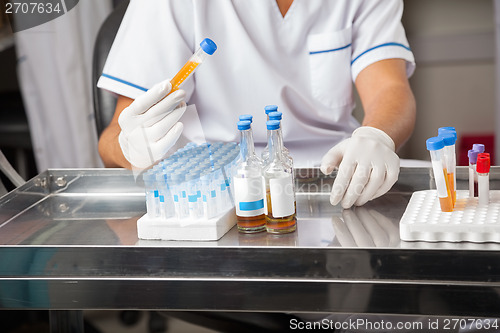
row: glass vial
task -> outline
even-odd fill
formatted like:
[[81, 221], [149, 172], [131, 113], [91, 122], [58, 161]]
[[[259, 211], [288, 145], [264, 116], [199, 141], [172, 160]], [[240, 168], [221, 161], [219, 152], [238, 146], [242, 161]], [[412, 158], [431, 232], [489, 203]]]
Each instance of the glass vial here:
[[253, 137], [250, 121], [239, 121], [237, 125], [240, 132], [240, 159], [235, 169], [235, 173], [233, 177], [234, 187], [234, 199], [236, 211], [238, 230], [243, 233], [254, 233], [266, 230], [266, 226], [264, 180], [262, 174], [262, 166], [260, 160], [255, 157]]
[[280, 121], [276, 120], [271, 120], [266, 123], [268, 132], [269, 158], [263, 169], [263, 173], [265, 181], [267, 208], [267, 212], [266, 219], [267, 219], [266, 228], [269, 233], [288, 233], [296, 230], [296, 221], [295, 192], [293, 178], [293, 169], [287, 164], [282, 151], [282, 140], [280, 136]]

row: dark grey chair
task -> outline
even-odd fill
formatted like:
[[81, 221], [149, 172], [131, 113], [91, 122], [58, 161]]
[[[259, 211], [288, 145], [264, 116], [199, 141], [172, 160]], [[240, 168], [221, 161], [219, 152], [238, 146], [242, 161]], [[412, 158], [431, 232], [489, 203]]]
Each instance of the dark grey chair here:
[[109, 92], [97, 87], [97, 82], [102, 73], [106, 60], [117, 32], [129, 2], [128, 0], [122, 0], [103, 23], [98, 33], [94, 47], [92, 69], [92, 84], [94, 111], [96, 126], [99, 137], [103, 130], [109, 125], [114, 113], [116, 105], [116, 97]]
[[[230, 333], [237, 332], [243, 333], [248, 332], [288, 332], [291, 319], [296, 317], [281, 313], [251, 313], [191, 311], [169, 311], [160, 313], [166, 317], [173, 317], [201, 326], [221, 332], [226, 332]], [[116, 105], [116, 97], [112, 94], [97, 87], [97, 82], [101, 74], [108, 54], [129, 2], [128, 0], [123, 0], [115, 9], [104, 22], [97, 36], [94, 48], [92, 76], [94, 108], [96, 125], [99, 136], [108, 125], [113, 117]], [[150, 326], [150, 331], [159, 331]], [[132, 313], [125, 314], [132, 317]], [[154, 319], [158, 316], [152, 316]]]

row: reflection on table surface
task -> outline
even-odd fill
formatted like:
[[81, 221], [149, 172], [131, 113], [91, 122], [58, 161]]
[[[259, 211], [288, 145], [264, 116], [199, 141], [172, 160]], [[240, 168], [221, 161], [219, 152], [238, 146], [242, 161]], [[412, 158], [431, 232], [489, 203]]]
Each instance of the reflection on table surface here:
[[[332, 206], [329, 201], [329, 191], [334, 178], [324, 176], [316, 169], [297, 169], [297, 205], [298, 227], [297, 232], [284, 235], [274, 235], [265, 233], [251, 234], [241, 234], [234, 228], [218, 241], [207, 242], [163, 241], [140, 240], [137, 236], [136, 220], [145, 213], [144, 191], [139, 178], [125, 170], [114, 169], [78, 170], [50, 170], [33, 179], [24, 186], [0, 199], [0, 245], [29, 245], [100, 246], [183, 247], [251, 246], [268, 247], [323, 247], [368, 248], [477, 249], [495, 250], [500, 248], [498, 244], [406, 242], [399, 240], [399, 222], [413, 191], [431, 188], [433, 184], [428, 168], [403, 168], [398, 182], [389, 193], [362, 206], [344, 210], [339, 206]], [[458, 170], [458, 188], [466, 186], [466, 169]], [[498, 187], [496, 177], [499, 169], [492, 169], [492, 188]]]

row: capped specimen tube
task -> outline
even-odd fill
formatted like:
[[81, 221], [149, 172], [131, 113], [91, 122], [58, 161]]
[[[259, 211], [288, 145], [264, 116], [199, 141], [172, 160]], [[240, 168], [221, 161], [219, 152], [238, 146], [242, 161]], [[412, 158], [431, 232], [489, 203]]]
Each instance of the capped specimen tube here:
[[200, 46], [193, 54], [190, 58], [184, 65], [181, 69], [170, 81], [172, 88], [169, 94], [179, 89], [179, 87], [195, 70], [204, 60], [208, 55], [212, 55], [217, 49], [216, 45], [210, 38], [205, 38], [200, 44]]
[[469, 150], [468, 152], [469, 168], [469, 197], [477, 197], [478, 195], [478, 181], [477, 176], [476, 167], [478, 152], [474, 150]]
[[479, 153], [477, 159], [477, 163], [476, 167], [478, 178], [478, 197], [479, 205], [487, 205], [489, 202], [489, 182], [490, 160], [490, 155], [487, 153]]
[[456, 156], [455, 151], [456, 133], [449, 131], [445, 131], [438, 135], [443, 139], [445, 147], [444, 148], [444, 155], [447, 173], [448, 183], [452, 197], [453, 206], [455, 206], [456, 200]]
[[444, 147], [445, 147], [443, 139], [438, 137], [432, 137], [426, 140], [427, 149], [430, 153], [431, 160], [437, 191], [437, 195], [439, 199], [441, 210], [444, 212], [452, 212], [453, 208], [452, 196], [449, 188], [446, 166], [444, 156]]

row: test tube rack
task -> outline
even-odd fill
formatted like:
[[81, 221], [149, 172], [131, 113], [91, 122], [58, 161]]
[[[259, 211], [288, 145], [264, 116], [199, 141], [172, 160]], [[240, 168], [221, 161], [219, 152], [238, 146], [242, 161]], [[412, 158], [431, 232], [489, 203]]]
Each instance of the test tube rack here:
[[219, 239], [231, 229], [236, 223], [235, 207], [231, 207], [224, 212], [213, 218], [193, 220], [185, 219], [178, 219], [174, 217], [168, 219], [154, 218], [150, 218], [147, 214], [141, 217], [137, 222], [138, 235], [139, 239], [152, 240], [203, 241], [215, 241]]
[[235, 143], [219, 143], [197, 145], [193, 143], [188, 144], [143, 174], [145, 188], [147, 213], [137, 221], [138, 237], [141, 239], [156, 240], [186, 240], [203, 241], [218, 240], [236, 224], [236, 217], [232, 193], [232, 176], [239, 154], [239, 146]]
[[460, 242], [465, 241], [479, 243], [491, 242], [500, 243], [500, 191], [489, 191], [489, 205], [479, 205], [477, 197], [470, 198], [468, 190], [458, 190], [456, 203], [453, 212], [441, 212], [436, 190], [426, 190], [414, 192], [400, 221], [400, 237], [402, 241], [451, 242]]

